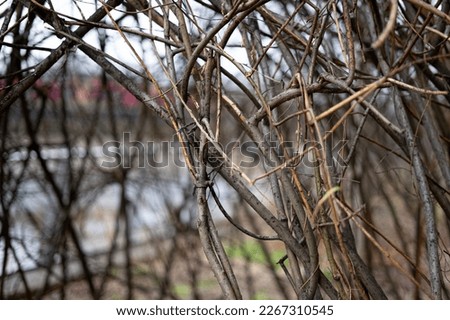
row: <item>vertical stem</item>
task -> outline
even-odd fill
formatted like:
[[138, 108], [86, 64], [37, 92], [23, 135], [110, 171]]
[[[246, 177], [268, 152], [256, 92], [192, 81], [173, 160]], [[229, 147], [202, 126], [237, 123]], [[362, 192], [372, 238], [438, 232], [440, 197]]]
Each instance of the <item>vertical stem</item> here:
[[415, 142], [414, 132], [412, 128], [404, 106], [401, 100], [397, 89], [394, 89], [393, 94], [394, 104], [397, 110], [398, 119], [401, 125], [404, 129], [404, 134], [406, 142], [406, 146], [412, 160], [412, 163], [420, 197], [424, 209], [427, 243], [427, 249], [430, 278], [432, 294], [434, 299], [442, 299], [441, 269], [440, 266], [438, 246], [438, 239], [432, 199], [428, 183], [422, 161], [420, 157], [418, 149]]
[[221, 244], [218, 238], [217, 231], [211, 219], [209, 208], [207, 201], [206, 192], [209, 183], [206, 170], [206, 163], [203, 155], [206, 154], [207, 140], [205, 133], [202, 133], [200, 138], [199, 159], [198, 163], [199, 167], [196, 179], [196, 188], [197, 202], [199, 210], [198, 221], [198, 229], [203, 249], [209, 263], [215, 276], [218, 281], [224, 295], [224, 299], [240, 299], [242, 298], [235, 278], [227, 257]]

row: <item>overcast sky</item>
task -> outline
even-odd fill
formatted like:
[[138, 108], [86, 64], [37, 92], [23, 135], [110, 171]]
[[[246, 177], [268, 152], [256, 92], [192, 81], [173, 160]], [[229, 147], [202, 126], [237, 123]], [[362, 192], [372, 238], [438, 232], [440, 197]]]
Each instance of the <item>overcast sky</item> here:
[[[97, 1], [93, 0], [59, 0], [57, 1], [52, 1], [55, 10], [61, 13], [80, 19], [88, 18], [101, 4]], [[138, 62], [125, 42], [116, 31], [108, 30], [107, 32], [109, 39], [106, 50], [107, 53], [115, 57], [141, 71], [143, 67], [140, 67]], [[61, 44], [62, 40], [53, 35], [51, 27], [40, 20], [38, 20], [30, 38], [32, 45], [49, 48], [55, 48]], [[142, 45], [136, 42], [138, 38], [130, 36], [130, 40], [155, 76], [160, 77], [163, 75], [161, 68], [157, 65], [153, 50], [148, 41], [144, 41]], [[85, 55], [78, 51], [76, 55], [71, 57], [70, 62], [75, 65], [77, 71], [84, 73], [94, 72], [99, 69]], [[198, 6], [195, 1], [188, 1], [189, 4], [193, 10], [199, 24], [204, 25], [209, 21], [205, 19], [208, 14], [205, 9]], [[237, 61], [247, 66], [247, 57], [244, 49], [234, 48], [226, 48], [227, 52], [231, 54]], [[99, 47], [98, 34], [98, 30], [92, 30], [89, 34], [84, 37], [85, 41], [98, 48]], [[32, 58], [29, 62], [28, 67], [40, 62], [48, 53], [47, 51], [35, 51], [32, 52]], [[140, 14], [141, 27], [145, 29], [141, 30], [149, 32], [148, 18], [144, 14]], [[122, 26], [136, 27], [136, 23], [133, 17], [129, 16], [121, 22]], [[222, 65], [225, 66], [235, 74], [240, 74], [226, 59], [222, 59]], [[152, 33], [163, 37], [162, 29], [154, 25]], [[11, 4], [12, 0], [8, 0], [0, 6], [1, 13]], [[7, 47], [3, 46], [0, 56], [8, 55], [11, 50]], [[164, 45], [159, 45], [158, 49], [160, 57], [164, 55]], [[112, 14], [116, 19], [124, 14], [115, 10]], [[239, 47], [240, 39], [230, 41]], [[6, 42], [11, 42], [13, 38], [9, 37], [4, 38]], [[124, 6], [119, 6], [118, 10], [125, 10]], [[156, 5], [156, 1], [152, 1], [150, 5]], [[193, 27], [193, 24], [188, 22], [188, 27]], [[107, 16], [106, 21], [111, 24], [110, 20]], [[66, 20], [72, 20], [67, 17], [62, 17]], [[73, 25], [72, 30], [76, 29]], [[3, 19], [0, 19], [1, 24]]]

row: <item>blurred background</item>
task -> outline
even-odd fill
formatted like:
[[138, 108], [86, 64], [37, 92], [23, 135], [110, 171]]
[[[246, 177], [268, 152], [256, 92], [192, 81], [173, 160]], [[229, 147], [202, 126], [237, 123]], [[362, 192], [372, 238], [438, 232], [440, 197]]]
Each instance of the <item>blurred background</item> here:
[[449, 298], [450, 181], [449, 4], [444, 1], [177, 1], [10, 1], [0, 4], [0, 131], [0, 299], [213, 299], [230, 298], [263, 299], [329, 298], [334, 299], [410, 299]]

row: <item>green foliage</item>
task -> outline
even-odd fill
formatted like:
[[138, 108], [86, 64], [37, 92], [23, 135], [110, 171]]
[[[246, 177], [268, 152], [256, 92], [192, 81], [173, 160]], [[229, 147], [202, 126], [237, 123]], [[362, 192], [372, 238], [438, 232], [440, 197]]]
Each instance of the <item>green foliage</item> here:
[[268, 300], [271, 298], [264, 292], [256, 292], [251, 298], [251, 300]]
[[[256, 241], [247, 241], [240, 244], [235, 245], [231, 245], [225, 246], [226, 254], [231, 258], [235, 258], [246, 259], [253, 263], [266, 264], [268, 263], [262, 247], [260, 243]], [[271, 266], [279, 267], [277, 263], [285, 254], [284, 250], [279, 249], [269, 250], [270, 260], [269, 262]]]
[[[191, 295], [192, 289], [191, 285], [184, 283], [178, 283], [173, 286], [173, 291], [175, 295], [182, 299], [187, 299], [192, 298]], [[213, 279], [203, 279], [205, 280], [200, 280], [197, 284], [198, 288], [203, 289], [207, 289], [215, 287], [218, 283]]]
[[186, 299], [190, 297], [191, 289], [191, 287], [187, 284], [182, 283], [174, 285], [173, 290], [174, 294], [179, 297], [183, 299]]

